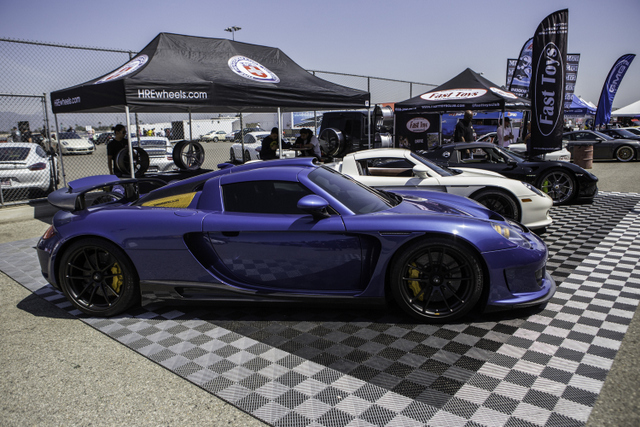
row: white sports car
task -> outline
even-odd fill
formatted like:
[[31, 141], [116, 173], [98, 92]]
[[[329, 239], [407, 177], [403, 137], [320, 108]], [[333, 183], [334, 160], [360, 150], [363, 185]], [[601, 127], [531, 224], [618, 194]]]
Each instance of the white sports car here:
[[62, 154], [91, 154], [95, 151], [95, 147], [93, 143], [86, 138], [83, 138], [75, 132], [60, 132], [59, 139]]
[[549, 211], [553, 204], [553, 200], [532, 185], [516, 180], [507, 178], [495, 172], [467, 168], [447, 169], [439, 166], [427, 159], [407, 149], [383, 148], [356, 152], [346, 155], [342, 161], [328, 165], [341, 172], [368, 186], [392, 191], [396, 188], [414, 187], [418, 189], [441, 191], [468, 197], [509, 219], [513, 219], [538, 232], [542, 232], [552, 221]]
[[[271, 133], [270, 132], [264, 131], [255, 131], [244, 134], [244, 153], [242, 144], [239, 141], [233, 144], [230, 149], [230, 163], [245, 163], [252, 160], [259, 160], [260, 158], [259, 152], [262, 146], [262, 140]], [[295, 151], [291, 150], [283, 150], [282, 158], [286, 158], [295, 157]], [[279, 154], [278, 149], [275, 153]], [[283, 144], [286, 142], [283, 138]]]

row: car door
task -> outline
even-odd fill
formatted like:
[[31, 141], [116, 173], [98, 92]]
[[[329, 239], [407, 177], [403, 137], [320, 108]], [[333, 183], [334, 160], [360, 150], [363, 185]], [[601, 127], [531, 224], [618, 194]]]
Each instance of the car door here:
[[310, 214], [300, 211], [297, 207], [298, 200], [312, 192], [299, 183], [291, 181], [247, 181], [223, 183], [232, 179], [222, 180], [224, 211], [221, 215], [210, 215], [203, 222], [203, 228], [217, 257], [214, 263], [220, 274], [239, 286], [247, 286], [251, 288], [289, 293], [311, 293], [326, 292], [352, 294], [362, 289], [361, 277], [362, 255], [358, 236], [346, 233], [344, 224], [340, 215], [335, 214], [323, 219], [316, 219]]
[[584, 131], [586, 132], [574, 132], [572, 135], [572, 140], [574, 141], [574, 145], [580, 145], [580, 143], [589, 144], [593, 146], [593, 158], [598, 159], [608, 159], [612, 157], [611, 144], [605, 140], [594, 133]]

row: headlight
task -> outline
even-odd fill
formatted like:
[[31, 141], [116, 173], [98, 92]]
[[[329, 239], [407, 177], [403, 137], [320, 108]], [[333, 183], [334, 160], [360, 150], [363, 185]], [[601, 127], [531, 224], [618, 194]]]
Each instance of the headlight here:
[[515, 228], [509, 225], [505, 224], [496, 223], [492, 223], [492, 226], [495, 231], [508, 240], [519, 246], [527, 249], [531, 249], [531, 243]]
[[542, 191], [532, 185], [528, 183], [524, 182], [521, 181], [522, 184], [528, 189], [533, 192], [542, 197], [547, 197]]

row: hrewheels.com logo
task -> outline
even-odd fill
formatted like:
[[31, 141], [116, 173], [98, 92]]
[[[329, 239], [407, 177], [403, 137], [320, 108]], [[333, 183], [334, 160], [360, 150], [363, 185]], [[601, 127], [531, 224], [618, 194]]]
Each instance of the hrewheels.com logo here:
[[235, 56], [229, 59], [228, 64], [231, 70], [242, 77], [258, 82], [271, 83], [279, 83], [280, 81], [277, 75], [259, 63], [249, 58], [242, 56]]

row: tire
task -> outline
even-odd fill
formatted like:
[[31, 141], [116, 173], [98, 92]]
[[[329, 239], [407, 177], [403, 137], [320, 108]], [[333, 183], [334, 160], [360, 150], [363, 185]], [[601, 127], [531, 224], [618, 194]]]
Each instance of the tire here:
[[232, 164], [236, 164], [237, 162], [237, 160], [234, 149], [232, 148], [230, 148], [230, 161]]
[[199, 142], [183, 140], [179, 142], [175, 145], [172, 153], [174, 162], [179, 169], [184, 170], [198, 170], [204, 162], [205, 155], [203, 147]]
[[214, 143], [217, 143], [218, 142], [218, 138], [216, 137], [214, 137], [213, 140]]
[[[134, 173], [135, 177], [143, 177], [149, 167], [150, 161], [148, 154], [145, 150], [139, 147], [132, 147], [133, 159]], [[129, 152], [127, 147], [120, 150], [116, 156], [116, 164], [126, 177], [130, 177], [130, 171]]]
[[506, 218], [520, 222], [521, 218], [520, 208], [516, 200], [508, 194], [500, 190], [486, 189], [473, 194], [471, 198], [491, 210], [501, 215]]
[[391, 289], [394, 299], [406, 313], [417, 319], [433, 323], [444, 323], [463, 317], [475, 307], [481, 297], [483, 286], [483, 275], [481, 265], [476, 256], [463, 246], [445, 238], [429, 238], [415, 242], [402, 251], [393, 261], [390, 280]]
[[341, 131], [333, 128], [325, 128], [322, 132], [318, 137], [322, 152], [329, 157], [335, 157], [340, 155], [346, 148], [346, 139]]
[[576, 185], [574, 177], [568, 172], [558, 169], [554, 169], [543, 174], [538, 183], [537, 187], [552, 198], [555, 206], [556, 205], [566, 204], [576, 197]]
[[140, 300], [139, 281], [135, 268], [124, 252], [116, 245], [108, 241], [96, 238], [86, 238], [73, 243], [62, 254], [59, 271], [59, 281], [62, 291], [74, 306], [86, 314], [94, 316], [107, 317], [121, 313], [130, 308]]
[[245, 150], [243, 158], [243, 162], [246, 163], [250, 161], [251, 161], [251, 155], [249, 151], [247, 150]]
[[628, 146], [621, 146], [616, 150], [615, 154], [616, 160], [620, 161], [621, 162], [627, 162], [632, 161], [635, 155], [634, 150], [632, 147]]

